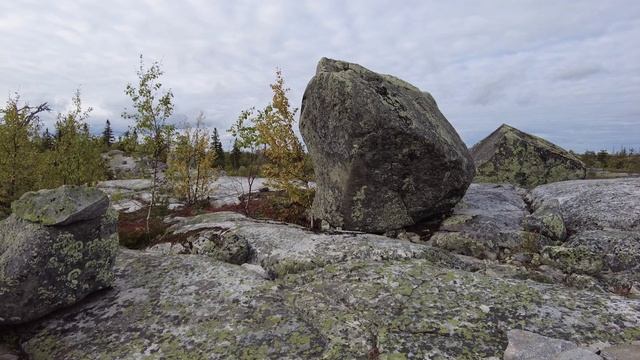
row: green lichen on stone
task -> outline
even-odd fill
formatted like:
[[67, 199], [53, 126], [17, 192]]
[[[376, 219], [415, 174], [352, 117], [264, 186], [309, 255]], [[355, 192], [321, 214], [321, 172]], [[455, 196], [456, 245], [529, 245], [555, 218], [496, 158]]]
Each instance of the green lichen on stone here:
[[380, 357], [380, 359], [391, 360], [406, 360], [407, 358], [405, 354], [399, 353], [393, 353], [391, 354], [382, 354]]
[[571, 153], [543, 139], [520, 131], [508, 125], [503, 125], [487, 137], [472, 147], [471, 151], [476, 163], [477, 173], [475, 181], [480, 182], [503, 183], [510, 183], [527, 188], [532, 188], [542, 184], [559, 181], [585, 178], [586, 172], [584, 164]]
[[14, 215], [0, 223], [0, 312], [14, 314], [9, 320], [0, 320], [0, 323], [20, 323], [37, 318], [59, 308], [75, 303], [90, 293], [109, 286], [114, 280], [113, 266], [118, 248], [116, 229], [116, 218], [113, 211], [107, 211], [100, 218], [76, 222], [69, 225], [59, 226], [46, 226], [21, 219]]
[[431, 239], [435, 246], [455, 253], [482, 258], [487, 250], [486, 244], [479, 241], [475, 238], [465, 233], [459, 232], [437, 232]]
[[474, 217], [473, 215], [463, 214], [458, 214], [447, 217], [442, 223], [441, 226], [449, 227], [459, 225], [461, 225], [473, 219]]
[[13, 213], [20, 218], [25, 220], [44, 225], [67, 225], [75, 221], [88, 220], [102, 216], [109, 206], [109, 200], [105, 193], [97, 189], [80, 186], [69, 186], [65, 185], [56, 189], [47, 189], [34, 192], [28, 192], [23, 195], [11, 205]]
[[552, 246], [547, 246], [542, 249], [543, 261], [547, 264], [558, 268], [564, 272], [569, 273], [577, 273], [591, 275], [597, 275], [604, 268], [604, 263], [601, 256], [597, 254], [585, 247], [580, 246], [576, 247]]

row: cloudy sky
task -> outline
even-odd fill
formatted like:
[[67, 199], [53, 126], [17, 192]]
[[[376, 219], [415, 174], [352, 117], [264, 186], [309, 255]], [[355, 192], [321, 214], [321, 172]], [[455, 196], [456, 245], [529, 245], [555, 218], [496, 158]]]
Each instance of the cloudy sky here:
[[[299, 107], [302, 94], [321, 56], [356, 62], [377, 72], [393, 74], [433, 94], [443, 112], [470, 147], [504, 122], [577, 151], [625, 146], [640, 148], [640, 1], [620, 1], [509, 1], [473, 1], [283, 0], [279, 1], [149, 0], [80, 0], [32, 1], [0, 1], [0, 94], [6, 98], [17, 91], [32, 104], [47, 100], [56, 112], [66, 110], [75, 89], [81, 88], [83, 100], [94, 108], [91, 127], [99, 132], [108, 117], [120, 132], [128, 127], [120, 115], [129, 102], [124, 93], [125, 83], [134, 81], [140, 53], [148, 60], [159, 60], [165, 73], [163, 83], [175, 92], [176, 120], [193, 117], [202, 110], [210, 126], [226, 130], [242, 109], [266, 104], [270, 99], [269, 83], [273, 81], [275, 67], [281, 67], [291, 91], [292, 103]], [[44, 120], [50, 127], [54, 114]]]

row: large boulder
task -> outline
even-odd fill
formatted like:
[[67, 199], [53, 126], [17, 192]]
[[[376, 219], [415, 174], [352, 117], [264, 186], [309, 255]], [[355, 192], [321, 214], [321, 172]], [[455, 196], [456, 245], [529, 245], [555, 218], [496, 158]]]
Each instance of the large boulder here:
[[318, 64], [316, 74], [308, 84], [302, 102], [300, 130], [315, 165], [317, 186], [311, 213], [314, 218], [323, 220], [332, 227], [378, 233], [407, 226], [449, 211], [464, 194], [474, 175], [473, 162], [464, 143], [440, 111], [431, 95], [396, 77], [376, 73], [356, 64], [322, 58]]
[[0, 325], [22, 323], [41, 317], [57, 309], [77, 302], [92, 292], [110, 286], [113, 280], [113, 267], [118, 246], [117, 231], [117, 213], [109, 207], [109, 202], [105, 194], [94, 189], [83, 187], [64, 186], [57, 189], [25, 194], [12, 205], [15, 211], [10, 217], [0, 222]]
[[584, 178], [586, 174], [585, 165], [575, 156], [562, 148], [543, 139], [526, 133], [508, 125], [503, 124], [491, 134], [471, 148], [471, 154], [475, 162], [477, 171], [475, 181], [479, 182], [502, 183], [508, 183], [527, 188], [532, 188], [539, 185], [559, 181]]

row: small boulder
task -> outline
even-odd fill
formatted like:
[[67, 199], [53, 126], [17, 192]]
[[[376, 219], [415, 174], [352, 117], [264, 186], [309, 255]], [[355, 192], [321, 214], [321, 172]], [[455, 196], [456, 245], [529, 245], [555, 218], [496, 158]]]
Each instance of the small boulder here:
[[98, 189], [79, 186], [68, 186], [67, 185], [54, 189], [47, 189], [34, 192], [28, 192], [22, 195], [19, 200], [13, 202], [11, 206], [14, 215], [18, 218], [48, 226], [59, 225], [68, 225], [78, 221], [93, 219], [104, 214], [109, 206], [109, 200], [106, 194]]
[[300, 130], [316, 168], [317, 189], [311, 211], [313, 217], [328, 223], [331, 227], [377, 233], [404, 227], [447, 212], [461, 199], [474, 176], [474, 165], [466, 147], [455, 130], [440, 111], [433, 97], [412, 85], [393, 76], [376, 73], [356, 64], [324, 58], [318, 64], [316, 73], [307, 86], [302, 102]]
[[557, 199], [553, 199], [544, 203], [530, 215], [524, 218], [523, 225], [525, 230], [541, 234], [553, 240], [560, 241], [564, 241], [567, 235], [567, 231], [561, 211], [559, 202]]
[[0, 223], [0, 325], [22, 323], [36, 319], [58, 309], [75, 303], [93, 292], [110, 286], [114, 278], [113, 268], [118, 247], [117, 224], [117, 213], [104, 202], [104, 194], [94, 189], [83, 187], [66, 187], [29, 193], [13, 204], [13, 208], [20, 210]]
[[205, 231], [199, 234], [192, 242], [194, 253], [206, 255], [221, 261], [240, 265], [245, 263], [249, 260], [251, 252], [247, 239], [231, 232], [221, 232], [215, 231]]
[[[168, 242], [159, 243], [149, 248], [147, 251], [164, 254], [195, 254], [204, 255], [220, 261], [240, 265], [245, 264], [251, 258], [251, 248], [246, 238], [220, 228], [209, 229], [205, 227], [183, 233], [181, 233], [175, 226], [170, 228], [165, 236]], [[181, 220], [176, 223], [179, 225]]]
[[597, 275], [603, 269], [604, 265], [602, 257], [587, 248], [581, 246], [575, 247], [553, 246], [547, 246], [542, 249], [543, 262], [559, 269], [566, 273], [574, 273], [592, 275]]
[[523, 132], [504, 123], [489, 136], [473, 146], [470, 150], [476, 165], [477, 173], [475, 181], [479, 182], [502, 183], [508, 183], [527, 188], [532, 188], [539, 185], [559, 181], [575, 179], [583, 179], [586, 175], [586, 166], [576, 156], [558, 146], [538, 137]]

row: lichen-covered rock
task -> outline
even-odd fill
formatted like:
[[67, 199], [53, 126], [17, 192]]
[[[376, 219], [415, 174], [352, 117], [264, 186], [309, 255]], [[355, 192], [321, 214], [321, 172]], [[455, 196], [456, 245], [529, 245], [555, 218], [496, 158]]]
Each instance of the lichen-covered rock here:
[[568, 247], [583, 247], [601, 255], [607, 268], [615, 272], [630, 270], [636, 268], [640, 269], [640, 231], [627, 231], [610, 229], [608, 230], [589, 230], [581, 231], [571, 236], [564, 245]]
[[554, 240], [563, 241], [566, 239], [567, 231], [561, 211], [559, 202], [557, 199], [553, 199], [544, 203], [535, 210], [534, 213], [526, 217], [523, 222], [524, 229], [531, 232], [539, 233]]
[[491, 134], [470, 149], [477, 168], [477, 174], [474, 182], [508, 183], [527, 188], [532, 188], [539, 185], [559, 181], [584, 178], [586, 174], [585, 165], [575, 156], [562, 148], [543, 139], [523, 132], [508, 125], [503, 124]]
[[602, 360], [603, 358], [599, 356], [595, 353], [591, 351], [584, 348], [577, 348], [565, 351], [564, 351], [556, 355], [552, 360]]
[[187, 243], [179, 242], [164, 242], [153, 245], [146, 250], [150, 252], [168, 255], [169, 254], [173, 255], [180, 254], [192, 254], [192, 248], [191, 244]]
[[206, 229], [208, 228], [203, 228], [196, 230], [187, 232], [173, 231], [169, 231], [169, 238], [181, 238], [180, 242], [166, 242], [157, 244], [148, 249], [148, 251], [169, 254], [199, 254], [206, 255], [220, 261], [241, 265], [249, 260], [251, 253], [251, 249], [246, 238], [238, 236], [237, 234], [227, 232], [220, 228]]
[[[94, 206], [85, 206], [87, 213], [77, 210], [75, 201], [67, 202], [69, 198], [57, 197], [48, 207], [61, 210], [58, 214], [68, 214], [65, 219], [76, 219], [72, 224], [64, 225], [46, 226], [21, 219], [15, 213], [0, 223], [0, 325], [23, 323], [40, 317], [60, 308], [77, 302], [93, 292], [110, 286], [113, 280], [113, 266], [118, 246], [117, 229], [117, 214], [113, 209], [102, 207], [102, 213], [98, 212]], [[46, 219], [56, 219], [67, 222], [47, 211], [42, 211], [32, 219], [43, 219], [44, 223], [58, 222]], [[36, 192], [44, 199], [36, 199], [33, 194], [28, 196], [30, 202], [36, 204], [52, 199], [51, 192]], [[75, 211], [66, 211], [65, 206], [72, 206]]]
[[239, 265], [248, 261], [250, 256], [250, 247], [246, 238], [238, 236], [237, 234], [224, 232], [220, 233], [217, 231], [206, 231], [199, 234], [198, 238], [193, 242], [196, 253], [210, 256], [218, 260]]
[[506, 351], [503, 356], [503, 360], [602, 360], [602, 358], [593, 352], [587, 349], [578, 347], [575, 343], [572, 342], [540, 335], [528, 331], [518, 330], [511, 330], [506, 333], [509, 341]]
[[474, 174], [474, 165], [466, 147], [454, 129], [439, 110], [432, 96], [393, 76], [379, 74], [355, 64], [323, 58], [319, 62], [316, 73], [307, 86], [302, 103], [300, 123], [300, 130], [316, 168], [317, 189], [311, 212], [313, 217], [325, 221], [332, 227], [378, 233], [407, 226], [444, 213], [451, 209], [464, 194]]
[[461, 201], [455, 207], [452, 214], [443, 221], [438, 230], [431, 238], [433, 245], [455, 253], [482, 258], [495, 259], [504, 255], [500, 251], [506, 249], [513, 253], [535, 253], [551, 242], [548, 238], [538, 233], [524, 231], [522, 224], [524, 218], [529, 214], [526, 204], [519, 194], [520, 190], [512, 185], [478, 184], [472, 184]]
[[161, 255], [122, 249], [116, 261], [116, 280], [112, 289], [76, 307], [56, 314], [33, 328], [34, 335], [23, 339], [22, 348], [33, 360], [46, 359], [81, 359], [85, 358], [112, 359], [156, 358], [161, 359], [214, 359], [319, 358], [327, 342], [311, 324], [297, 314], [295, 308], [285, 306], [282, 296], [274, 285], [253, 272], [236, 265], [219, 262], [206, 256], [194, 255]]
[[329, 265], [271, 281], [239, 266], [220, 262], [201, 255], [162, 255], [122, 250], [116, 263], [117, 279], [112, 289], [33, 325], [22, 334], [22, 348], [32, 359], [127, 358], [249, 359], [280, 358], [321, 358], [325, 359], [366, 358], [368, 354], [378, 354], [380, 359], [426, 358], [471, 359], [502, 355], [507, 345], [507, 330], [518, 328], [585, 346], [600, 342], [614, 344], [628, 343], [640, 338], [640, 302], [606, 294], [572, 290], [563, 287], [489, 276], [441, 267], [428, 260], [418, 259], [382, 261], [351, 261]]
[[285, 278], [282, 290], [291, 304], [297, 307], [312, 324], [321, 324], [323, 337], [334, 340], [327, 352], [337, 358], [358, 358], [372, 349], [377, 349], [382, 358], [416, 358], [475, 359], [501, 355], [507, 345], [506, 330], [519, 328], [586, 346], [599, 341], [621, 343], [640, 337], [640, 302], [600, 293], [572, 290], [556, 285], [543, 285], [532, 282], [500, 278], [433, 266], [424, 260], [406, 260], [381, 263], [377, 262], [349, 262]]
[[90, 188], [82, 186], [72, 186], [66, 185], [55, 189], [48, 189], [25, 193], [11, 205], [13, 213], [16, 217], [32, 222], [50, 226], [57, 225], [68, 225], [74, 222], [92, 219], [99, 217], [106, 211], [109, 206], [109, 200], [106, 194], [95, 188]]
[[[588, 252], [591, 264], [603, 263], [603, 270], [612, 270], [614, 274], [603, 273], [602, 275], [615, 288], [618, 284], [626, 283], [623, 287], [633, 287], [635, 282], [640, 281], [640, 276], [627, 276], [640, 270], [640, 179], [636, 178], [620, 179], [568, 181], [540, 186], [532, 190], [528, 195], [528, 199], [535, 209], [543, 208], [551, 202], [558, 201], [561, 212], [568, 231], [571, 235], [563, 245], [564, 248], [579, 248], [578, 254]], [[567, 254], [574, 251], [562, 251]], [[595, 262], [597, 256], [600, 260]]]
[[255, 220], [236, 213], [228, 212], [218, 212], [182, 219], [168, 229], [166, 238], [198, 237], [192, 234], [206, 233], [209, 237], [218, 235], [228, 237], [232, 236], [247, 242], [251, 256], [245, 261], [261, 266], [274, 278], [336, 263], [359, 259], [378, 260], [419, 258], [429, 258], [445, 266], [458, 267], [464, 266], [460, 261], [446, 252], [431, 246], [393, 239], [378, 235], [349, 232], [338, 232], [331, 234], [314, 233], [303, 227], [271, 221]]
[[572, 233], [589, 230], [613, 229], [629, 231], [640, 231], [640, 178], [624, 178], [620, 179], [592, 180], [576, 180], [544, 185], [537, 187], [527, 196], [535, 209], [553, 198], [558, 200], [567, 228]]
[[542, 251], [544, 262], [557, 268], [566, 273], [575, 273], [591, 275], [596, 275], [603, 269], [604, 264], [601, 256], [584, 247], [546, 246]]
[[113, 149], [103, 154], [102, 156], [106, 163], [108, 171], [112, 177], [120, 179], [127, 178], [143, 177], [147, 173], [150, 171], [145, 171], [145, 163], [136, 157], [126, 155], [122, 150]]

